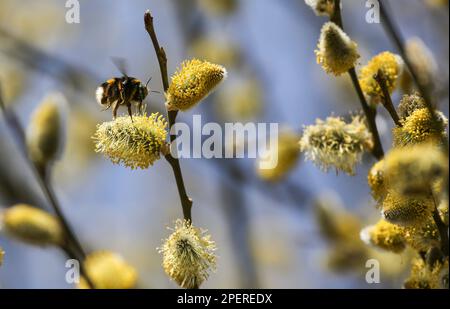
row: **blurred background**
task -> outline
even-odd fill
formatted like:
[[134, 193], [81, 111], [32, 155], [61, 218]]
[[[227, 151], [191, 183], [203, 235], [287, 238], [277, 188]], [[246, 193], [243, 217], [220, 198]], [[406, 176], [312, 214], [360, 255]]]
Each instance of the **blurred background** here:
[[[110, 119], [110, 112], [102, 112], [95, 100], [95, 89], [100, 83], [119, 74], [110, 57], [126, 58], [129, 74], [145, 81], [152, 75], [151, 89], [163, 92], [157, 60], [143, 24], [143, 12], [149, 8], [154, 17], [157, 34], [168, 55], [170, 75], [184, 59], [195, 57], [220, 63], [227, 67], [229, 78], [218, 91], [194, 110], [180, 114], [180, 121], [191, 122], [193, 114], [201, 114], [205, 121], [277, 122], [300, 134], [303, 126], [333, 114], [344, 116], [359, 109], [359, 102], [347, 76], [336, 78], [325, 74], [316, 62], [314, 52], [324, 18], [316, 16], [303, 0], [132, 0], [80, 0], [80, 24], [67, 24], [65, 2], [58, 0], [0, 0], [0, 78], [7, 107], [17, 114], [22, 125], [26, 128], [33, 110], [47, 94], [55, 91], [63, 93], [68, 100], [65, 151], [55, 167], [53, 184], [67, 218], [87, 251], [106, 249], [119, 253], [139, 271], [139, 288], [176, 288], [161, 268], [161, 257], [156, 249], [169, 234], [168, 228], [182, 213], [172, 172], [163, 159], [146, 171], [133, 171], [114, 164], [95, 153], [92, 138], [97, 124]], [[333, 173], [324, 173], [302, 158], [288, 176], [278, 182], [267, 182], [259, 179], [253, 159], [218, 160], [184, 159], [181, 163], [188, 192], [194, 201], [193, 216], [196, 225], [208, 230], [218, 245], [218, 269], [202, 287], [211, 288], [400, 288], [408, 269], [409, 254], [395, 255], [370, 249], [359, 241], [359, 229], [375, 221], [379, 214], [370, 195], [366, 180], [367, 172], [374, 162], [368, 155], [354, 177]], [[440, 6], [439, 1], [411, 0], [390, 1], [392, 11], [406, 39], [419, 37], [432, 52], [437, 64], [438, 91], [441, 110], [448, 116], [449, 14], [447, 5]], [[0, 234], [0, 245], [6, 252], [4, 264], [0, 269], [0, 288], [72, 288], [65, 281], [65, 255], [58, 249], [38, 248], [20, 243]], [[44, 209], [48, 206], [1, 115], [0, 123], [0, 208], [20, 203], [28, 203]], [[367, 8], [364, 1], [343, 0], [343, 16], [347, 32], [359, 45], [362, 65], [377, 53], [387, 50], [396, 52], [380, 24], [368, 24], [365, 19]], [[318, 219], [318, 209], [327, 209], [329, 215], [352, 232], [353, 238], [339, 241], [326, 236]], [[381, 284], [370, 285], [365, 282], [365, 261], [376, 257], [381, 263]], [[384, 146], [390, 148], [390, 120], [382, 110], [378, 120]], [[153, 92], [147, 100], [148, 111], [163, 111], [164, 95]], [[399, 101], [403, 91], [397, 91], [393, 101]]]

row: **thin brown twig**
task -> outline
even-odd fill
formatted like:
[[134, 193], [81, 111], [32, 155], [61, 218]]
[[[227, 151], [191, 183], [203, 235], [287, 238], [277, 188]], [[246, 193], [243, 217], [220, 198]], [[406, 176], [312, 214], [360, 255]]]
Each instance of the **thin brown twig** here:
[[386, 83], [386, 79], [385, 75], [381, 69], [380, 69], [374, 77], [375, 81], [376, 80], [380, 87], [382, 91], [383, 95], [382, 103], [383, 105], [389, 113], [394, 122], [398, 127], [402, 127], [403, 126], [401, 122], [400, 118], [395, 108], [390, 94]]
[[[146, 29], [152, 41], [158, 61], [160, 69], [164, 92], [168, 90], [169, 86], [169, 82], [167, 66], [167, 57], [163, 47], [160, 46], [154, 26], [153, 18], [149, 10], [146, 10], [144, 17], [145, 29]], [[171, 154], [165, 156], [172, 169], [175, 177], [178, 191], [182, 207], [184, 219], [192, 223], [192, 216], [191, 212], [193, 201], [188, 195], [185, 186], [180, 164], [178, 158], [173, 157]], [[178, 111], [168, 111], [169, 133], [176, 122]], [[170, 134], [170, 142], [175, 142], [176, 136], [174, 135]]]
[[[351, 68], [348, 73], [352, 81], [354, 87], [356, 91], [362, 108], [367, 120], [369, 128], [371, 132], [374, 144], [372, 151], [373, 156], [379, 160], [384, 157], [384, 151], [382, 146], [380, 137], [376, 122], [376, 111], [374, 108], [370, 107], [362, 90], [355, 68]], [[333, 22], [337, 25], [343, 30], [344, 30], [341, 12], [341, 0], [334, 0], [334, 11], [330, 19]]]
[[[5, 116], [6, 122], [11, 131], [16, 134], [19, 141], [19, 146], [30, 169], [40, 188], [54, 211], [56, 216], [60, 222], [64, 231], [67, 245], [61, 246], [61, 249], [71, 258], [77, 259], [80, 263], [80, 271], [90, 287], [94, 287], [91, 280], [87, 274], [84, 266], [84, 262], [86, 255], [81, 245], [70, 226], [63, 213], [52, 187], [50, 183], [44, 174], [40, 173], [37, 167], [29, 158], [25, 140], [25, 132], [20, 123], [15, 113], [7, 109], [3, 100], [2, 90], [0, 84], [0, 108]], [[71, 248], [72, 246], [75, 251], [74, 252]]]

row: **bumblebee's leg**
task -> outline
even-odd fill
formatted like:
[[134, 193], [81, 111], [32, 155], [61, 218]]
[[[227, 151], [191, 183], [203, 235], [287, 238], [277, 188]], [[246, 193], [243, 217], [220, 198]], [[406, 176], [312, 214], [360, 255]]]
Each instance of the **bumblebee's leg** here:
[[113, 119], [116, 119], [117, 115], [117, 113], [119, 106], [120, 106], [119, 101], [115, 101], [112, 105], [113, 115]]
[[138, 106], [138, 110], [141, 114], [143, 106], [143, 101], [139, 101]]
[[131, 108], [131, 104], [129, 101], [127, 104], [128, 113], [131, 118], [132, 123], [133, 122], [133, 118]]

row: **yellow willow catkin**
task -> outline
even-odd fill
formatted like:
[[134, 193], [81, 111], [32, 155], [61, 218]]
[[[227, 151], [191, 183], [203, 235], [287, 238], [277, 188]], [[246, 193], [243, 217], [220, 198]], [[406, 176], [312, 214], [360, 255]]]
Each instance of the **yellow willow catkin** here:
[[402, 147], [409, 145], [430, 142], [438, 145], [442, 144], [444, 139], [447, 138], [446, 129], [448, 122], [447, 118], [440, 112], [436, 112], [436, 117], [434, 118], [427, 108], [422, 108], [416, 110], [403, 120], [402, 121], [403, 126], [394, 128], [393, 130], [394, 142], [394, 146]]
[[219, 84], [227, 77], [227, 70], [222, 66], [205, 61], [194, 59], [183, 62], [180, 69], [172, 76], [171, 83], [167, 91], [166, 96], [167, 101], [166, 103], [168, 110], [178, 110], [185, 111], [190, 109], [197, 105], [202, 100], [206, 98], [215, 88]]
[[427, 252], [431, 248], [440, 247], [440, 236], [438, 228], [432, 217], [430, 217], [419, 225], [403, 227], [404, 237], [407, 243], [410, 247], [414, 249], [418, 252]]
[[390, 94], [396, 89], [399, 78], [403, 70], [403, 62], [401, 57], [390, 52], [383, 52], [372, 58], [367, 65], [360, 70], [359, 78], [362, 90], [367, 96], [371, 98], [373, 103], [379, 103], [383, 96], [383, 93], [378, 83], [374, 77], [380, 69], [384, 74], [385, 82]]
[[43, 246], [52, 245], [59, 246], [64, 244], [64, 234], [63, 229], [59, 221], [52, 215], [44, 211], [25, 204], [18, 204], [5, 210], [1, 219], [4, 230], [10, 235], [24, 242], [36, 245]]
[[430, 195], [432, 188], [432, 184], [437, 181], [441, 181], [447, 177], [449, 168], [447, 155], [443, 154], [441, 149], [431, 144], [421, 144], [408, 147], [395, 149], [388, 153], [385, 159], [385, 174], [390, 188], [395, 190], [399, 193], [406, 196], [417, 195]]
[[409, 95], [404, 95], [401, 100], [398, 107], [398, 113], [400, 117], [400, 118], [405, 119], [412, 115], [416, 110], [426, 108], [426, 103], [419, 93], [416, 92]]
[[214, 253], [216, 249], [215, 243], [210, 239], [210, 235], [206, 235], [205, 232], [195, 227], [189, 222], [185, 220], [177, 220], [175, 224], [175, 228], [169, 238], [165, 240], [159, 251], [163, 256], [163, 267], [167, 275], [181, 287], [189, 289], [198, 288], [209, 276], [210, 270], [215, 268], [216, 264], [216, 257]]
[[281, 132], [278, 137], [278, 144], [273, 146], [268, 152], [275, 152], [269, 155], [270, 158], [277, 157], [278, 161], [275, 167], [267, 169], [268, 168], [262, 168], [261, 162], [258, 159], [257, 164], [257, 172], [260, 178], [266, 181], [271, 181], [275, 182], [280, 180], [287, 176], [287, 174], [295, 168], [299, 160], [300, 156], [300, 150], [298, 146], [299, 139], [300, 139], [299, 135], [292, 131], [286, 130]]
[[390, 191], [384, 200], [382, 206], [382, 217], [391, 223], [403, 226], [422, 226], [430, 217], [434, 208], [434, 203], [432, 199], [428, 197], [407, 197], [397, 194], [396, 192]]
[[[92, 281], [95, 288], [100, 289], [131, 289], [135, 287], [137, 280], [137, 271], [131, 266], [119, 255], [113, 252], [107, 251], [96, 251], [87, 256], [84, 264], [87, 274]], [[81, 278], [78, 288], [84, 289], [89, 287], [85, 279]]]
[[354, 175], [356, 166], [361, 160], [363, 153], [373, 147], [372, 138], [361, 116], [355, 116], [348, 125], [343, 119], [336, 117], [328, 117], [325, 121], [318, 119], [315, 125], [305, 126], [303, 134], [300, 143], [301, 150], [305, 155], [306, 159], [311, 161], [323, 170], [328, 171], [332, 166], [338, 171], [342, 171], [350, 175]]
[[387, 189], [385, 175], [385, 160], [381, 160], [373, 165], [369, 171], [367, 179], [369, 186], [371, 190], [372, 197], [377, 201], [381, 201], [385, 197], [387, 193]]
[[410, 275], [403, 284], [406, 289], [448, 289], [448, 283], [449, 267], [448, 258], [443, 262], [438, 261], [432, 266], [426, 264], [426, 262], [421, 258], [415, 258], [412, 262], [412, 266]]
[[0, 266], [2, 266], [4, 259], [5, 253], [1, 247], [0, 248]]
[[0, 81], [2, 85], [2, 93], [3, 99], [6, 105], [8, 105], [12, 103], [20, 96], [24, 89], [26, 84], [25, 79], [26, 79], [26, 75], [22, 67], [12, 61], [12, 59], [1, 54], [0, 57]]
[[314, 12], [317, 16], [330, 16], [333, 14], [334, 10], [334, 0], [305, 0], [306, 5], [308, 5]]
[[350, 38], [339, 26], [332, 22], [326, 22], [321, 29], [321, 34], [319, 39], [318, 48], [315, 52], [318, 64], [320, 64], [326, 72], [338, 76], [346, 72], [355, 66], [357, 61], [360, 57], [357, 50], [357, 44], [353, 41]]
[[31, 160], [40, 167], [45, 167], [46, 164], [56, 159], [62, 147], [63, 139], [63, 133], [61, 109], [66, 99], [60, 94], [56, 93], [46, 96], [36, 109], [33, 115], [27, 131], [27, 146], [29, 155]]
[[344, 209], [336, 200], [329, 197], [323, 196], [315, 201], [314, 209], [317, 222], [321, 233], [324, 238], [332, 243], [338, 243], [342, 242], [347, 243], [353, 243], [358, 242], [358, 233], [361, 228], [361, 224], [359, 218]]
[[115, 120], [98, 125], [97, 130], [93, 138], [96, 144], [96, 151], [105, 155], [115, 164], [122, 164], [127, 167], [145, 169], [154, 164], [161, 156], [161, 151], [166, 147], [167, 129], [167, 123], [163, 116], [155, 112], [149, 116], [139, 115], [133, 117], [133, 120], [128, 116], [117, 117]]
[[391, 223], [385, 220], [381, 219], [379, 222], [372, 226], [367, 227], [362, 230], [360, 234], [361, 240], [370, 245], [389, 251], [396, 253], [400, 253], [404, 250], [406, 246], [406, 242], [403, 229], [399, 226]]
[[434, 9], [441, 9], [446, 7], [446, 5], [448, 10], [449, 0], [425, 0], [425, 3], [429, 6]]

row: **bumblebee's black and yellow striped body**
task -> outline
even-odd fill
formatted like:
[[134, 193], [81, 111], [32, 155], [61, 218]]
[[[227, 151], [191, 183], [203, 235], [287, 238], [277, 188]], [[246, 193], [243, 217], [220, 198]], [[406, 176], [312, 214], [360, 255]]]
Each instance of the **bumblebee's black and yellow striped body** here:
[[124, 75], [123, 77], [117, 77], [110, 79], [98, 87], [96, 91], [96, 97], [99, 104], [107, 109], [112, 108], [113, 112], [113, 118], [116, 118], [119, 106], [123, 105], [127, 106], [129, 115], [132, 119], [131, 105], [133, 103], [138, 105], [138, 111], [141, 111], [142, 107], [142, 103], [147, 96], [149, 92], [146, 85], [136, 78]]

